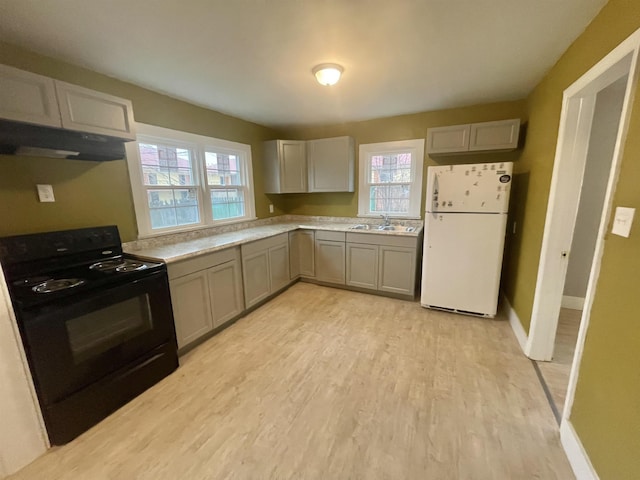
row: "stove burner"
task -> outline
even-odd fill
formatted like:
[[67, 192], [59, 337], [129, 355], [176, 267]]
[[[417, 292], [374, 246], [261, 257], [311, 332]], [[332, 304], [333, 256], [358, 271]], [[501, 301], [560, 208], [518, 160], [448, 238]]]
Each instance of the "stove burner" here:
[[114, 260], [107, 260], [90, 265], [89, 269], [93, 270], [102, 271], [110, 271], [114, 270], [123, 264], [123, 260], [119, 259]]
[[45, 281], [33, 287], [32, 290], [36, 293], [51, 293], [57, 291], [75, 287], [85, 284], [85, 280], [73, 278], [74, 279], [53, 279]]
[[139, 271], [147, 268], [147, 265], [143, 263], [129, 260], [126, 260], [124, 263], [116, 268], [116, 271], [121, 272]]
[[98, 262], [93, 264], [89, 267], [91, 270], [95, 270], [105, 272], [129, 272], [142, 270], [147, 268], [147, 265], [143, 263], [131, 260], [116, 259], [114, 260], [106, 260], [102, 262]]
[[37, 276], [33, 277], [27, 278], [13, 282], [13, 285], [17, 287], [32, 287], [53, 279], [49, 276]]

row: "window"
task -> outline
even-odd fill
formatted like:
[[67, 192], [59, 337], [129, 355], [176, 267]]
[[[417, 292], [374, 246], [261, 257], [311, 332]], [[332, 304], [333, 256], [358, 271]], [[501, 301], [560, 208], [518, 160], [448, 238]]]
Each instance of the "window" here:
[[424, 139], [412, 140], [371, 144], [361, 144], [359, 150], [359, 216], [378, 216], [387, 215], [400, 218], [420, 218], [420, 211], [422, 184], [422, 173], [424, 157]]
[[142, 124], [138, 124], [137, 142], [127, 143], [127, 157], [140, 237], [163, 233], [200, 228], [217, 224], [255, 219], [250, 146], [242, 144]]

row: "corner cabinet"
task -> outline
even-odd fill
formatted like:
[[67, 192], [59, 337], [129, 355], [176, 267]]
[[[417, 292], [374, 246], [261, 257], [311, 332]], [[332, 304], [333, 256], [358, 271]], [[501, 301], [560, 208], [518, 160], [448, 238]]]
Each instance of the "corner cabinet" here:
[[506, 120], [430, 128], [427, 131], [427, 141], [426, 149], [428, 155], [445, 155], [488, 152], [515, 150], [518, 146], [520, 123], [520, 119], [511, 119]]
[[38, 125], [54, 127], [115, 137], [127, 140], [135, 140], [135, 135], [132, 103], [128, 100], [113, 96], [4, 65], [0, 65], [0, 118]]
[[312, 230], [296, 230], [289, 233], [290, 276], [292, 280], [300, 277], [315, 278], [315, 232]]
[[331, 138], [312, 140], [307, 141], [308, 192], [354, 192], [354, 184], [355, 143], [352, 137], [344, 136]]
[[240, 265], [240, 250], [236, 247], [171, 264], [167, 266], [177, 339], [179, 348], [183, 348], [204, 337], [218, 327], [240, 315], [244, 310], [243, 295]]
[[276, 236], [241, 245], [242, 261], [242, 267], [245, 303], [247, 308], [254, 306], [290, 284], [289, 261], [289, 241], [287, 232]]
[[265, 184], [265, 193], [301, 193], [307, 191], [307, 173], [306, 150], [306, 142], [302, 141], [284, 140], [272, 140], [264, 143], [263, 160]]

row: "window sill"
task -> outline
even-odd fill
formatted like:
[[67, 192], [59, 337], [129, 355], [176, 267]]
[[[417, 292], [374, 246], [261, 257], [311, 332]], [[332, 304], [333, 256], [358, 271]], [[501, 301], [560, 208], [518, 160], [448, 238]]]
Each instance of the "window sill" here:
[[[397, 216], [389, 215], [388, 219], [393, 220], [421, 220], [423, 219], [419, 216], [408, 215], [406, 216]], [[369, 218], [382, 219], [384, 215], [380, 214], [359, 214], [358, 213], [357, 218]]]

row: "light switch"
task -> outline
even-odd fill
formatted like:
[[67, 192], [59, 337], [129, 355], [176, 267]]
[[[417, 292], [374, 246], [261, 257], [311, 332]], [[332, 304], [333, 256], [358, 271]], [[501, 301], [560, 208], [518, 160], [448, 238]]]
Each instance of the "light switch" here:
[[55, 199], [52, 185], [37, 184], [37, 189], [40, 202], [55, 202]]
[[635, 212], [635, 208], [621, 207], [616, 207], [615, 215], [613, 223], [612, 232], [614, 234], [625, 237], [629, 237], [630, 231], [631, 226]]
[[269, 213], [274, 213], [274, 208], [273, 204], [269, 204]]

